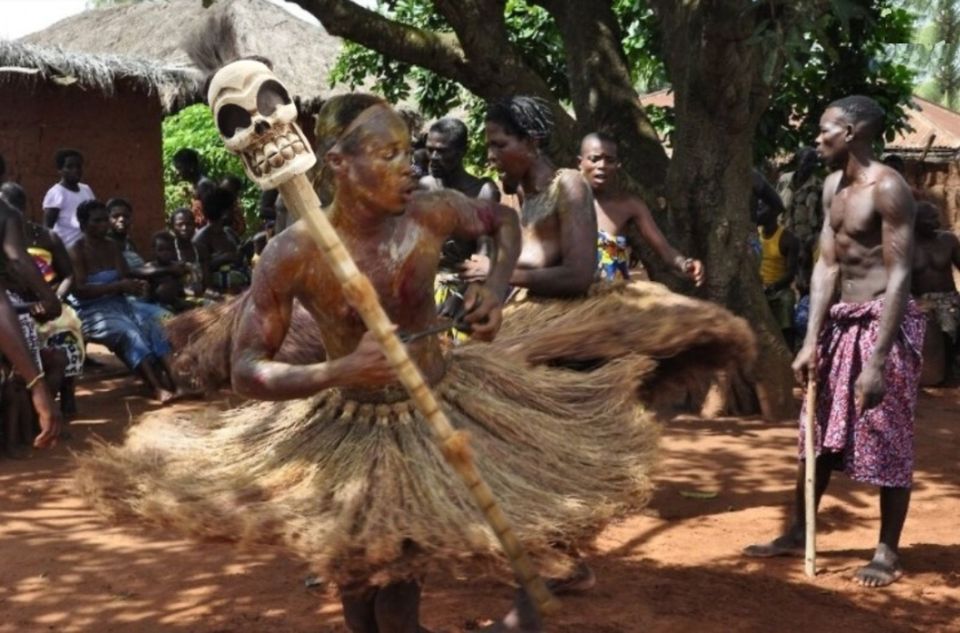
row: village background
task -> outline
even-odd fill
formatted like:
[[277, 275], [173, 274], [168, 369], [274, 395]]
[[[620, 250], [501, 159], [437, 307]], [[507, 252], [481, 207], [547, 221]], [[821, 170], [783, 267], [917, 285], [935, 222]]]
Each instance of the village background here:
[[[600, 582], [591, 594], [570, 598], [547, 630], [563, 632], [821, 631], [880, 632], [960, 630], [960, 553], [956, 525], [960, 510], [960, 441], [957, 427], [960, 389], [943, 385], [922, 391], [917, 423], [917, 484], [904, 536], [905, 578], [882, 593], [857, 587], [849, 579], [874, 544], [879, 515], [874, 492], [838, 477], [821, 511], [822, 572], [814, 579], [804, 578], [800, 561], [786, 559], [760, 563], [739, 557], [740, 547], [778, 532], [786, 520], [795, 465], [796, 423], [789, 415], [767, 422], [758, 415], [677, 416], [664, 429], [664, 456], [655, 497], [644, 514], [608, 528], [591, 558]], [[0, 631], [253, 633], [262, 631], [343, 632], [337, 594], [301, 562], [267, 549], [237, 553], [230, 544], [189, 542], [162, 529], [106, 522], [75, 495], [70, 480], [72, 454], [96, 438], [118, 442], [133, 419], [157, 409], [111, 355], [95, 348], [92, 354], [107, 366], [80, 382], [81, 416], [71, 424], [72, 440], [22, 461], [0, 460]], [[203, 126], [211, 162], [222, 172], [242, 173], [219, 149], [197, 90], [201, 81], [178, 46], [183, 35], [207, 15], [199, 0], [157, 0], [91, 9], [89, 0], [0, 0], [0, 150], [8, 165], [8, 178], [21, 183], [30, 195], [28, 212], [39, 220], [41, 195], [58, 177], [51, 157], [59, 146], [81, 147], [86, 157], [86, 178], [101, 199], [125, 194], [137, 209], [132, 239], [145, 245], [179, 200], [169, 160], [183, 133], [196, 140]], [[960, 61], [956, 41], [936, 39], [946, 10], [960, 26], [960, 11], [954, 3], [914, 3], [913, 41], [891, 42], [887, 57], [911, 70], [912, 97], [902, 105], [903, 118], [882, 151], [905, 157], [907, 180], [939, 203], [943, 225], [960, 231]], [[346, 45], [300, 8], [282, 0], [216, 0], [211, 10], [232, 12], [245, 53], [267, 53], [301, 106], [303, 129], [312, 132], [311, 116], [327, 96], [358, 86], [366, 90], [422, 82], [424, 77], [406, 70], [385, 78], [358, 62], [335, 83], [330, 78]], [[431, 579], [424, 620], [444, 632], [468, 631], [505, 608], [503, 586], [482, 579]], [[647, 76], [634, 87], [668, 156], [685, 155], [686, 147], [672, 148], [677, 90], [662, 78]], [[771, 175], [786, 167], [790, 153], [770, 151], [761, 166]], [[469, 99], [450, 99], [453, 111], [469, 119], [473, 105]], [[409, 109], [422, 105], [414, 88], [396, 100]], [[167, 415], [197, 415], [199, 404], [179, 404]], [[247, 190], [247, 208], [253, 220], [255, 190]], [[237, 398], [221, 393], [217, 406], [236, 404]], [[949, 64], [957, 65], [945, 89], [941, 81]], [[664, 209], [658, 217], [669, 227], [676, 216]], [[673, 203], [675, 191], [648, 191]], [[894, 8], [912, 3], [859, 3]], [[476, 150], [474, 168], [483, 169]]]

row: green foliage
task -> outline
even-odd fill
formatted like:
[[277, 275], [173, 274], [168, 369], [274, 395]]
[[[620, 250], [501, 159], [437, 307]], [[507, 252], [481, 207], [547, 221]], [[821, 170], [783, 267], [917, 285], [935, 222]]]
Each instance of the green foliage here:
[[[383, 96], [393, 103], [413, 101], [428, 121], [451, 113], [464, 118], [471, 132], [470, 147], [466, 161], [476, 171], [483, 171], [486, 162], [483, 135], [484, 102], [458, 84], [424, 69], [395, 61], [355, 43], [347, 42], [331, 75], [331, 83], [344, 83], [353, 88], [363, 86]], [[529, 66], [544, 80], [561, 103], [569, 103], [570, 89], [562, 41], [554, 20], [544, 9], [525, 0], [506, 0], [504, 10], [509, 39]], [[659, 45], [654, 16], [645, 3], [634, 0], [616, 0], [614, 7], [624, 34], [624, 49], [631, 66], [634, 81], [641, 90], [656, 89], [664, 85], [666, 74], [663, 64], [654, 52]], [[429, 2], [422, 0], [379, 0], [376, 9], [385, 16], [404, 24], [440, 32], [450, 32], [451, 28]]]
[[670, 107], [651, 105], [644, 106], [646, 115], [662, 141], [670, 142], [673, 133], [676, 125], [675, 109]]
[[[753, 10], [761, 12], [752, 41], [770, 52], [764, 74], [773, 86], [771, 102], [758, 127], [754, 156], [759, 162], [813, 143], [822, 109], [833, 100], [853, 93], [874, 97], [887, 112], [888, 138], [905, 127], [905, 112], [913, 87], [914, 75], [907, 66], [890, 55], [891, 44], [910, 40], [915, 17], [901, 5], [906, 1], [936, 3], [932, 0], [823, 0], [795, 3], [782, 0], [756, 2]], [[472, 135], [471, 163], [482, 166], [482, 103], [455, 83], [420, 68], [390, 60], [375, 51], [348, 42], [330, 79], [356, 87], [364, 84], [393, 102], [413, 100], [428, 120], [459, 109], [466, 112]], [[522, 54], [524, 60], [542, 76], [560, 102], [567, 102], [570, 94], [561, 38], [550, 15], [527, 0], [505, 0], [505, 14], [510, 40]], [[613, 7], [621, 25], [623, 49], [631, 69], [633, 84], [640, 94], [665, 87], [668, 78], [660, 50], [664, 44], [655, 14], [643, 0], [614, 0]], [[450, 32], [450, 28], [427, 0], [380, 0], [376, 9], [389, 18], [424, 29]], [[674, 114], [670, 108], [646, 108], [649, 119], [662, 138], [669, 138], [674, 126]], [[785, 6], [801, 12], [799, 19], [784, 21]]]
[[917, 75], [918, 86], [915, 94], [950, 108], [960, 107], [960, 3], [956, 0], [899, 0], [898, 5], [913, 14], [916, 26], [911, 39], [908, 43], [891, 47], [896, 59], [911, 68]]
[[[615, 0], [612, 7], [621, 25], [623, 50], [630, 68], [634, 87], [641, 94], [658, 90], [668, 86], [667, 72], [661, 56], [662, 38], [655, 13], [644, 2], [635, 0]], [[662, 134], [666, 131], [658, 129]]]
[[246, 182], [240, 201], [249, 230], [258, 226], [257, 214], [260, 190], [246, 179], [241, 161], [225, 148], [215, 125], [210, 109], [205, 104], [195, 104], [184, 109], [172, 116], [165, 118], [162, 124], [164, 177], [165, 209], [167, 217], [178, 207], [191, 207], [190, 186], [179, 180], [172, 164], [172, 156], [181, 148], [192, 148], [199, 153], [204, 174], [216, 182], [230, 174], [238, 176]]
[[781, 50], [788, 64], [775, 84], [769, 106], [759, 123], [755, 144], [755, 157], [758, 162], [812, 144], [817, 134], [820, 115], [829, 103], [844, 96], [860, 94], [873, 98], [885, 109], [888, 141], [906, 126], [906, 108], [912, 93], [914, 77], [910, 69], [888, 53], [890, 44], [909, 41], [913, 27], [913, 16], [891, 0], [832, 0], [830, 10], [801, 21], [796, 28], [782, 35]]

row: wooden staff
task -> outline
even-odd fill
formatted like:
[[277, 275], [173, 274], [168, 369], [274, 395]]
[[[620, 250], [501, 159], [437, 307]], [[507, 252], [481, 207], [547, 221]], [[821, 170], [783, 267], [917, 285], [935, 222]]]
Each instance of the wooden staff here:
[[805, 547], [804, 566], [805, 574], [809, 577], [816, 577], [816, 502], [815, 495], [816, 461], [815, 432], [817, 391], [816, 370], [815, 364], [812, 360], [808, 370], [806, 399], [805, 426], [805, 489], [804, 497], [805, 503]]
[[520, 583], [542, 615], [554, 612], [560, 605], [538, 574], [508, 520], [497, 503], [491, 490], [477, 471], [471, 455], [466, 434], [453, 428], [434, 395], [393, 329], [391, 321], [380, 304], [375, 290], [367, 277], [359, 270], [323, 211], [316, 193], [306, 177], [301, 174], [277, 185], [286, 207], [302, 220], [313, 238], [319, 245], [342, 287], [346, 300], [360, 315], [368, 329], [374, 334], [400, 381], [410, 395], [415, 405], [428, 422], [444, 456], [467, 486], [475, 502], [494, 531]]

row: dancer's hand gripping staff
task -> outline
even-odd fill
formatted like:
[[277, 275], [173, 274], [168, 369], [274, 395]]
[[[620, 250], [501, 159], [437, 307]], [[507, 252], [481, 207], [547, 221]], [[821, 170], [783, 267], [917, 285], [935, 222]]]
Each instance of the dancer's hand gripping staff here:
[[[357, 267], [323, 212], [318, 198], [304, 173], [316, 163], [316, 158], [296, 122], [297, 111], [286, 90], [268, 67], [258, 61], [242, 60], [227, 64], [215, 74], [210, 84], [208, 99], [227, 148], [241, 158], [248, 176], [264, 189], [278, 188], [288, 210], [301, 220], [321, 249], [342, 287], [344, 295], [376, 338], [414, 404], [427, 421], [443, 455], [468, 488], [475, 502], [496, 534], [519, 582], [542, 614], [552, 612], [559, 605], [535, 570], [531, 561], [489, 488], [477, 471], [464, 433], [453, 428], [434, 395], [398, 337], [369, 280]], [[261, 112], [257, 107], [270, 103], [269, 112]], [[277, 165], [266, 163], [282, 153]]]

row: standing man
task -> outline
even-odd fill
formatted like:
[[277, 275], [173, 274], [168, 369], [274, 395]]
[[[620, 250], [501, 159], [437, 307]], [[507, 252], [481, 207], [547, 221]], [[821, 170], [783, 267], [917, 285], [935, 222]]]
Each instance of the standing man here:
[[777, 184], [777, 191], [785, 208], [784, 224], [803, 245], [818, 235], [823, 221], [821, 208], [822, 182], [817, 172], [818, 160], [815, 149], [803, 146], [795, 155], [796, 170], [783, 173]]
[[[466, 125], [458, 119], [446, 116], [430, 126], [426, 139], [429, 174], [420, 178], [420, 187], [429, 191], [453, 189], [471, 198], [500, 202], [500, 192], [491, 180], [474, 177], [465, 170], [463, 162], [468, 146], [468, 131]], [[459, 278], [459, 266], [477, 252], [489, 255], [491, 246], [488, 239], [482, 237], [474, 240], [451, 238], [444, 243], [441, 253], [440, 267], [435, 284], [435, 297], [440, 315], [455, 317], [462, 311], [463, 299], [467, 284]], [[464, 336], [454, 332], [454, 336], [459, 340], [464, 340]]]
[[800, 245], [796, 237], [786, 227], [779, 225], [777, 212], [769, 205], [761, 204], [758, 210], [757, 223], [761, 252], [760, 273], [766, 299], [790, 350], [794, 350], [793, 323], [795, 297], [792, 285], [797, 276]]
[[618, 155], [618, 145], [615, 139], [603, 132], [595, 132], [583, 137], [578, 158], [580, 171], [592, 189], [598, 226], [598, 268], [600, 277], [606, 280], [629, 279], [629, 246], [622, 232], [631, 220], [635, 223], [642, 237], [665, 263], [671, 264], [677, 272], [690, 278], [698, 286], [702, 284], [704, 277], [704, 265], [698, 260], [686, 257], [670, 245], [657, 226], [648, 207], [640, 198], [620, 189], [618, 177], [621, 164]]
[[[816, 149], [827, 164], [837, 168], [825, 181], [823, 201], [826, 216], [820, 239], [820, 255], [813, 272], [809, 326], [806, 338], [793, 366], [799, 377], [815, 366], [819, 390], [816, 404], [817, 466], [816, 497], [819, 502], [834, 469], [845, 471], [852, 479], [879, 486], [881, 518], [879, 542], [872, 560], [854, 574], [857, 582], [868, 587], [888, 586], [902, 575], [898, 543], [909, 505], [913, 465], [913, 421], [919, 381], [925, 319], [909, 296], [914, 243], [915, 204], [908, 185], [897, 172], [872, 158], [871, 144], [883, 130], [884, 112], [871, 98], [852, 95], [829, 104], [821, 119]], [[799, 465], [793, 523], [785, 534], [768, 543], [747, 547], [745, 555], [763, 557], [802, 553], [804, 546], [804, 465]]]
[[96, 198], [91, 188], [86, 184], [80, 182], [83, 172], [83, 156], [79, 151], [72, 149], [61, 149], [55, 153], [55, 164], [61, 180], [48, 190], [43, 200], [44, 224], [60, 237], [66, 247], [70, 248], [82, 235], [76, 215], [76, 210], [82, 202]]
[[952, 231], [941, 230], [939, 209], [929, 202], [921, 202], [917, 205], [916, 236], [911, 293], [917, 298], [923, 311], [929, 314], [928, 324], [935, 327], [933, 331], [927, 331], [928, 347], [933, 356], [925, 355], [924, 363], [926, 372], [934, 368], [933, 374], [943, 378], [951, 375], [956, 359], [958, 336], [960, 325], [960, 300], [953, 274], [955, 269], [960, 270], [960, 241]]
[[451, 117], [445, 117], [432, 124], [429, 129], [426, 141], [426, 149], [428, 153], [428, 168], [429, 174], [420, 179], [421, 187], [428, 190], [454, 189], [471, 198], [499, 201], [500, 195], [495, 183], [488, 179], [475, 177], [465, 170], [463, 162], [468, 146], [468, 131], [466, 126], [461, 120]]

